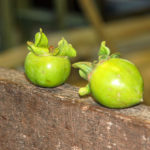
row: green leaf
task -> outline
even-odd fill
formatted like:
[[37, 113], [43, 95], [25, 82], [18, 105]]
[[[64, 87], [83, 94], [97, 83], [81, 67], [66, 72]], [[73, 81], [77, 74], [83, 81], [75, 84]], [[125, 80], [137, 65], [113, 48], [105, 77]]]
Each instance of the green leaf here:
[[57, 49], [59, 50], [59, 53], [56, 55], [61, 56], [75, 57], [76, 55], [76, 51], [72, 46], [72, 45], [67, 42], [63, 37], [62, 40], [59, 41]]
[[29, 50], [36, 54], [37, 55], [50, 55], [49, 50], [48, 48], [38, 47], [35, 46], [33, 42], [28, 41], [27, 43], [28, 47], [27, 45], [28, 50]]
[[92, 71], [93, 67], [91, 62], [78, 62], [71, 65], [75, 68], [78, 68], [82, 70], [83, 70], [83, 71], [88, 73], [89, 72], [90, 73]]
[[119, 58], [120, 57], [120, 53], [115, 53], [111, 55], [110, 58]]
[[88, 80], [88, 76], [87, 75], [83, 70], [79, 69], [79, 73], [80, 77], [81, 77], [86, 80]]
[[48, 40], [47, 36], [43, 33], [41, 28], [40, 27], [40, 32], [36, 33], [35, 36], [35, 46], [37, 47], [41, 47], [48, 48]]
[[86, 85], [86, 86], [79, 89], [79, 94], [80, 96], [84, 96], [90, 94], [91, 92], [89, 84]]
[[76, 62], [78, 63], [74, 63], [72, 66], [72, 67], [77, 68], [79, 68], [79, 73], [80, 75], [83, 79], [88, 80], [88, 74], [92, 71], [93, 67], [92, 63], [90, 62]]
[[98, 60], [101, 61], [107, 60], [109, 57], [108, 55], [102, 55], [98, 57]]
[[98, 56], [104, 55], [109, 56], [110, 53], [110, 49], [106, 46], [106, 42], [104, 41], [102, 41], [98, 54]]

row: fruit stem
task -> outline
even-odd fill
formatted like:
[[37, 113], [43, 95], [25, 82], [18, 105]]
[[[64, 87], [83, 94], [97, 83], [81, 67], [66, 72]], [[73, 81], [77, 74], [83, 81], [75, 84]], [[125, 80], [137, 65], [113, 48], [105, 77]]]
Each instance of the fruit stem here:
[[84, 96], [90, 94], [91, 93], [89, 84], [86, 85], [86, 86], [79, 89], [79, 94], [80, 96]]

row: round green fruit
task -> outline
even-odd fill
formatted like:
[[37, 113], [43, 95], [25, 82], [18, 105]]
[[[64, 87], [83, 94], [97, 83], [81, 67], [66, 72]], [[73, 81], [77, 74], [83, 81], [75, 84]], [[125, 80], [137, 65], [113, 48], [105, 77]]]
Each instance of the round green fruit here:
[[55, 87], [64, 83], [67, 79], [70, 73], [71, 67], [70, 60], [65, 56], [38, 56], [31, 52], [27, 55], [27, 56], [25, 60], [25, 71], [26, 75], [30, 81], [36, 85], [44, 87]]
[[119, 58], [119, 54], [114, 54], [110, 55], [110, 51], [108, 47], [105, 46], [105, 42], [102, 42], [99, 53], [99, 57], [98, 61], [94, 61], [93, 63], [87, 62], [78, 62], [74, 64], [73, 65], [74, 68], [79, 68], [79, 72], [80, 76], [88, 81], [88, 82], [87, 86], [79, 89], [79, 92], [80, 96], [83, 96], [91, 93], [97, 102], [107, 107], [112, 108], [125, 108], [130, 107], [139, 103], [143, 101], [143, 81], [142, 77], [140, 73], [134, 64], [127, 60]]
[[91, 74], [91, 76], [89, 80], [91, 92], [93, 96], [97, 101], [98, 102], [105, 106], [112, 108], [124, 108], [132, 106], [143, 101], [143, 80], [139, 72], [134, 64], [124, 59], [117, 58], [113, 58], [101, 63], [97, 64], [95, 68]]
[[25, 71], [25, 73], [28, 79], [34, 84], [43, 87], [54, 87], [58, 86], [62, 84], [66, 81], [69, 76], [71, 68], [71, 64], [69, 58], [71, 57], [75, 57], [76, 55], [76, 51], [72, 46], [72, 45], [67, 42], [64, 38], [58, 42], [58, 47], [56, 48], [53, 47], [48, 45], [48, 40], [46, 36], [42, 31], [40, 28], [40, 32], [36, 33], [35, 36], [35, 41], [34, 43], [29, 41], [27, 43], [28, 47], [27, 47], [29, 51], [30, 51], [26, 57], [24, 65]]

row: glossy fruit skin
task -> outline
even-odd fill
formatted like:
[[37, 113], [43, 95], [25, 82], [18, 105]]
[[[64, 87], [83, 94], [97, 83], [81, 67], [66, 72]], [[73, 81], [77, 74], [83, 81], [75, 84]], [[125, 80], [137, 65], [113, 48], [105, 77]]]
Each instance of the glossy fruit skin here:
[[137, 104], [143, 100], [143, 80], [138, 70], [134, 64], [127, 60], [119, 58], [113, 58], [101, 63], [97, 64], [97, 65], [93, 71], [89, 80], [91, 92], [96, 101], [105, 106], [111, 108], [124, 108], [132, 106]]
[[26, 57], [24, 66], [25, 68], [25, 73], [27, 77], [33, 84], [43, 87], [55, 87], [64, 83], [67, 79], [70, 73], [71, 68], [71, 64], [67, 56], [38, 56], [33, 53], [34, 52], [29, 52], [27, 56]]

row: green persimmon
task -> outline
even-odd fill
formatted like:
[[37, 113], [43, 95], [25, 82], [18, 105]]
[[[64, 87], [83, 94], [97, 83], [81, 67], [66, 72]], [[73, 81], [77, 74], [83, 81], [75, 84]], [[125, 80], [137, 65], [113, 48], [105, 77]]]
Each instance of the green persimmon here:
[[58, 46], [57, 48], [53, 48], [52, 46], [48, 47], [48, 40], [46, 36], [42, 31], [40, 28], [40, 32], [36, 33], [35, 38], [35, 43], [27, 41], [28, 47], [30, 51], [27, 55], [24, 63], [25, 73], [28, 79], [34, 84], [43, 87], [54, 87], [58, 86], [62, 84], [66, 81], [70, 74], [71, 68], [70, 57], [75, 57], [76, 55], [76, 51], [72, 46], [72, 45], [67, 42], [63, 37], [63, 39], [59, 41]]
[[91, 93], [97, 102], [107, 107], [112, 108], [125, 108], [130, 107], [139, 103], [143, 101], [143, 80], [141, 75], [139, 71], [135, 65], [131, 62], [125, 59], [119, 58], [119, 54], [114, 54], [110, 55], [110, 51], [108, 47], [105, 46], [105, 42], [102, 42], [99, 53], [98, 54], [99, 56], [99, 60], [92, 63], [88, 62], [78, 62], [72, 65], [74, 66], [72, 67], [79, 68], [79, 72], [80, 76], [88, 81], [88, 83], [86, 87], [80, 88], [79, 93], [82, 96], [86, 95]]
[[27, 55], [25, 62], [25, 70], [27, 76], [31, 82], [37, 85], [44, 87], [54, 87], [59, 85], [65, 82], [67, 79], [70, 73], [71, 68], [70, 59], [69, 61], [68, 57], [62, 56], [41, 56], [43, 57], [37, 56], [31, 52]]

